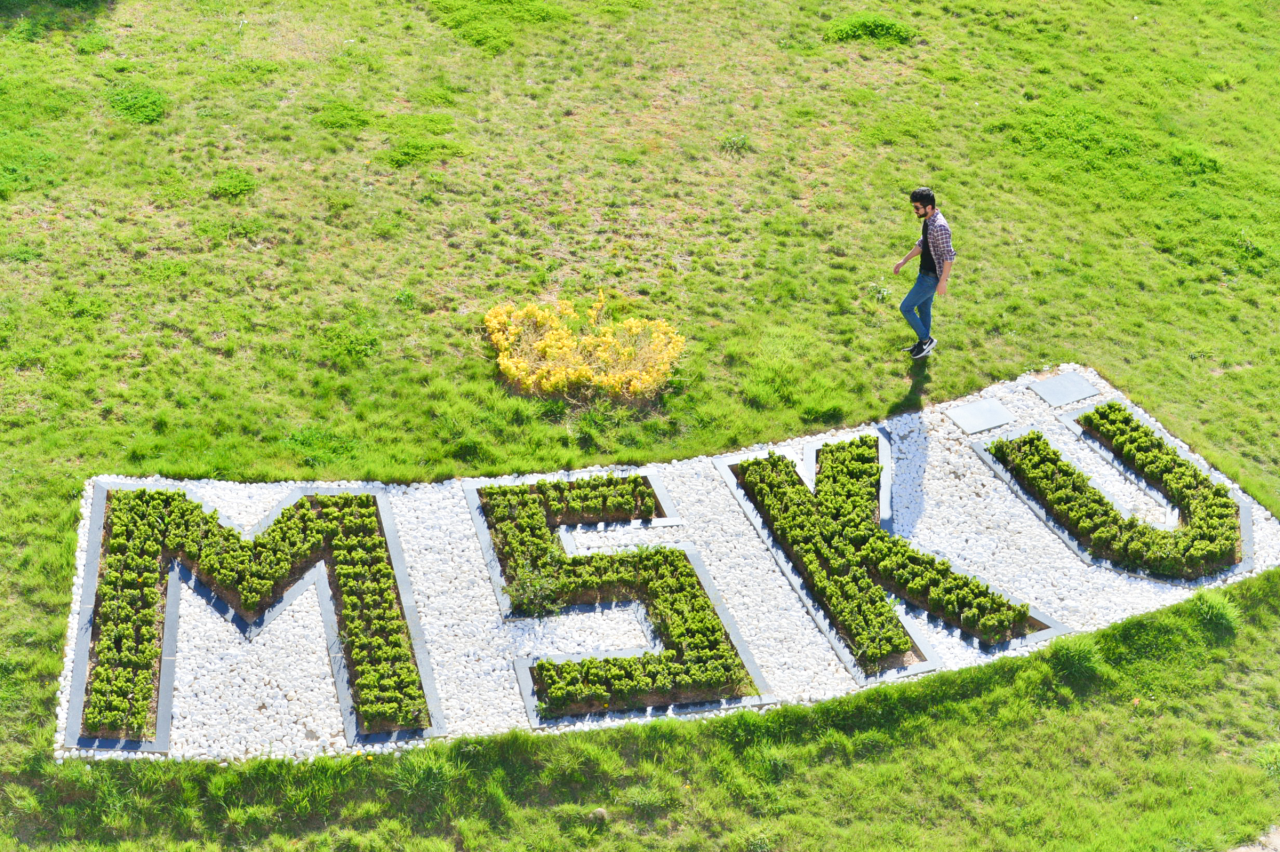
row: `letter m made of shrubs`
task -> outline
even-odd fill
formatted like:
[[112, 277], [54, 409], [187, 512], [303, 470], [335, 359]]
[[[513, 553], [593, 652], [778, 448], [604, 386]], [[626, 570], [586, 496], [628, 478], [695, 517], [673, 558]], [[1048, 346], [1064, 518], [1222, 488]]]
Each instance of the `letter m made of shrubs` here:
[[178, 491], [116, 490], [108, 495], [86, 700], [82, 734], [144, 740], [154, 736], [166, 583], [170, 581], [168, 567], [175, 559], [188, 567], [246, 621], [252, 622], [320, 560], [326, 564], [351, 677], [359, 726], [364, 733], [425, 727], [429, 724], [421, 682], [374, 498], [368, 495], [308, 496], [299, 500], [250, 542]]

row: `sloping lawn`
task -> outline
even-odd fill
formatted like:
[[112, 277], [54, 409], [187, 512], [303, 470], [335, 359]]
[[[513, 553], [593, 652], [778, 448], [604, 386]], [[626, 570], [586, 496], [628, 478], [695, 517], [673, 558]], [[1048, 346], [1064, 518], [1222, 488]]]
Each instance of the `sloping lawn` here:
[[[1112, 628], [1100, 643], [1110, 669], [1076, 684], [1043, 661], [1005, 663], [754, 719], [650, 726], [596, 734], [458, 742], [398, 759], [233, 766], [52, 763], [52, 742], [82, 484], [96, 473], [237, 479], [422, 480], [686, 457], [883, 417], [1061, 361], [1092, 365], [1266, 505], [1280, 512], [1280, 224], [1271, 212], [1279, 192], [1280, 17], [1268, 3], [1115, 2], [854, 4], [768, 0], [431, 0], [412, 6], [353, 0], [252, 4], [0, 0], [0, 701], [0, 832], [37, 847], [453, 849], [1225, 849], [1278, 820], [1275, 750], [1280, 633], [1271, 578], [1241, 588], [1245, 624], [1232, 636], [1207, 632], [1188, 607]], [[614, 315], [665, 318], [690, 340], [671, 390], [650, 407], [514, 396], [500, 381], [479, 319], [494, 303], [559, 297], [587, 305], [604, 289]], [[935, 187], [960, 253], [951, 292], [935, 306], [938, 353], [913, 367], [899, 350], [911, 336], [896, 307], [911, 281], [889, 273], [919, 233], [905, 194], [920, 183]]]

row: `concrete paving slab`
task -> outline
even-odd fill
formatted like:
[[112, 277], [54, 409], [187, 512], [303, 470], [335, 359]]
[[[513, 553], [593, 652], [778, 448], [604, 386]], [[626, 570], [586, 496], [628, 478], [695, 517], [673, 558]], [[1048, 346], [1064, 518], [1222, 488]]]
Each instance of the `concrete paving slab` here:
[[997, 400], [984, 399], [976, 402], [950, 409], [947, 414], [967, 435], [1000, 427], [1014, 421], [1014, 415]]
[[1033, 384], [1029, 387], [1053, 408], [1073, 403], [1100, 394], [1100, 390], [1079, 374], [1074, 372], [1065, 372], [1053, 377]]

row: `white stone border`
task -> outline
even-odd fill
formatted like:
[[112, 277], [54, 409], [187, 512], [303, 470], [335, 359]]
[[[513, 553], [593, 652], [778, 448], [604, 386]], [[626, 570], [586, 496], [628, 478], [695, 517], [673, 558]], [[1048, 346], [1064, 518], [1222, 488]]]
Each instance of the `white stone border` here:
[[[895, 533], [1077, 630], [1089, 630], [1187, 598], [1195, 588], [1112, 571], [1082, 562], [976, 455], [946, 411], [984, 398], [998, 401], [1015, 416], [1010, 428], [1033, 427], [1071, 443], [1074, 437], [1030, 385], [1053, 374], [1078, 373], [1100, 390], [1095, 403], [1124, 398], [1095, 372], [1073, 364], [986, 387], [980, 393], [866, 426], [665, 464], [534, 475], [523, 479], [642, 472], [666, 484], [665, 508], [684, 523], [578, 528], [563, 535], [584, 552], [691, 541], [779, 703], [810, 703], [865, 688], [840, 661], [717, 468], [731, 458], [777, 450], [803, 464], [807, 446], [849, 439], [878, 427], [890, 436], [894, 468], [891, 511]], [[517, 677], [517, 660], [578, 654], [606, 655], [644, 644], [643, 615], [615, 608], [523, 623], [503, 619], [466, 501], [465, 480], [403, 486], [364, 482], [251, 484], [96, 476], [85, 485], [58, 708], [55, 757], [161, 758], [154, 754], [64, 749], [95, 486], [181, 488], [240, 532], [247, 532], [295, 488], [367, 489], [387, 498], [385, 514], [399, 528], [411, 588], [401, 590], [415, 602], [440, 693], [441, 715], [451, 737], [482, 735], [531, 726]], [[182, 619], [170, 758], [224, 760], [271, 754], [297, 759], [356, 751], [343, 737], [334, 681], [325, 657], [319, 608], [309, 590], [252, 645], [204, 605]], [[956, 629], [899, 605], [898, 615], [931, 644], [939, 669], [953, 669], [1029, 652], [1030, 648], [984, 649]], [[1280, 563], [1280, 524], [1266, 509], [1235, 489], [1252, 516], [1253, 568], [1207, 579], [1203, 586], [1225, 585]], [[1129, 501], [1147, 499], [1132, 483], [1084, 449], [1085, 472]], [[628, 723], [629, 717], [578, 721], [555, 731]], [[1189, 447], [1152, 421], [1161, 437], [1207, 468]], [[218, 712], [233, 715], [234, 735], [217, 736]], [[199, 600], [184, 585], [180, 607]], [[407, 746], [381, 743], [365, 750], [388, 751]], [[210, 689], [226, 704], [208, 708]], [[288, 656], [297, 644], [307, 659]]]

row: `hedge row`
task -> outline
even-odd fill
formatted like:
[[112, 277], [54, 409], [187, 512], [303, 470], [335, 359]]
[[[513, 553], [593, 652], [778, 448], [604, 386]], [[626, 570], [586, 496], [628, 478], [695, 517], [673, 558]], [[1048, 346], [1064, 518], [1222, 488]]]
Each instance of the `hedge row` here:
[[180, 492], [138, 490], [109, 493], [95, 620], [97, 630], [83, 724], [84, 733], [146, 739], [154, 734], [151, 707], [157, 684], [164, 568], [176, 557], [250, 620], [284, 592], [289, 584], [319, 560], [332, 566], [341, 632], [351, 665], [356, 708], [367, 730], [418, 726], [425, 717], [425, 702], [373, 497], [364, 494], [304, 498], [284, 512], [270, 527], [248, 543]]
[[1129, 570], [1145, 570], [1155, 575], [1186, 579], [1199, 577], [1237, 562], [1240, 544], [1239, 512], [1226, 487], [1213, 482], [1118, 403], [1112, 402], [1080, 416], [1077, 422], [1160, 491], [1181, 511], [1183, 524], [1174, 531], [1160, 530], [1133, 517], [1124, 518], [1101, 492], [1089, 485], [1088, 478], [1061, 457], [1038, 431], [1010, 440], [996, 440], [988, 449], [1035, 498], [1094, 555]]
[[534, 487], [545, 503], [548, 521], [552, 525], [627, 521], [637, 519], [650, 519], [655, 516], [657, 505], [655, 494], [641, 476], [618, 477], [605, 475], [571, 481], [541, 480]]
[[350, 664], [355, 707], [367, 731], [413, 728], [429, 725], [425, 698], [405, 616], [401, 607], [395, 572], [389, 558], [374, 498], [369, 495], [341, 495], [317, 498], [321, 530], [329, 544], [330, 554], [325, 563], [332, 566], [339, 625]]
[[[548, 718], [606, 709], [621, 710], [652, 705], [715, 699], [754, 693], [754, 686], [684, 551], [667, 548], [648, 548], [616, 555], [567, 556], [551, 530], [567, 516], [586, 522], [605, 519], [559, 506], [602, 505], [608, 518], [618, 520], [653, 512], [653, 494], [637, 476], [627, 479], [609, 476], [567, 483], [542, 482], [535, 486], [493, 486], [479, 491], [514, 613], [537, 616], [571, 604], [635, 598], [644, 603], [665, 650], [629, 658], [590, 659], [577, 663], [538, 662], [533, 671], [541, 715]], [[620, 514], [623, 492], [635, 501], [631, 515]], [[611, 493], [618, 511], [607, 512]]]
[[816, 488], [812, 494], [800, 479], [790, 461], [776, 454], [742, 462], [738, 467], [739, 480], [776, 538], [782, 543], [807, 586], [847, 642], [863, 668], [874, 672], [887, 657], [909, 650], [911, 642], [897, 618], [882, 586], [987, 642], [998, 642], [1025, 631], [1029, 611], [1026, 605], [1015, 606], [977, 580], [952, 571], [948, 562], [913, 550], [905, 540], [890, 535], [880, 528], [878, 515], [881, 466], [877, 462], [877, 438], [870, 436], [824, 447], [819, 454]]
[[167, 501], [164, 495], [145, 491], [113, 492], [103, 524], [108, 545], [102, 552], [94, 619], [97, 634], [93, 648], [94, 658], [83, 715], [82, 732], [92, 735], [125, 735], [143, 740], [155, 735], [151, 707], [156, 691], [161, 650], [162, 603], [166, 584], [161, 566], [164, 532], [161, 518]]

